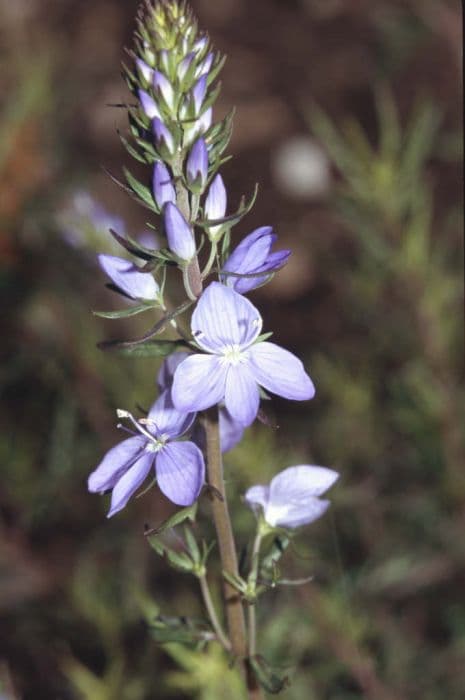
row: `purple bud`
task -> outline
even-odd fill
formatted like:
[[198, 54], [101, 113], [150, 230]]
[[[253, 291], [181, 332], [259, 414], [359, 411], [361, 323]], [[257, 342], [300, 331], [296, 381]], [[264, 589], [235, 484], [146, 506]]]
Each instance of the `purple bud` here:
[[162, 151], [166, 151], [168, 156], [172, 156], [175, 150], [174, 140], [172, 135], [160, 118], [156, 117], [153, 121], [153, 131], [155, 138], [157, 149], [160, 151], [161, 155], [167, 155]]
[[207, 75], [202, 75], [199, 79], [194, 86], [192, 90], [192, 96], [194, 103], [196, 116], [199, 114], [206, 94], [207, 86]]
[[208, 37], [204, 35], [204, 36], [199, 37], [194, 44], [193, 49], [196, 53], [201, 53], [206, 47], [208, 43]]
[[174, 186], [173, 186], [170, 174], [165, 164], [161, 162], [156, 162], [154, 166], [152, 184], [153, 193], [155, 201], [160, 211], [166, 203], [170, 202], [175, 203], [176, 197]]
[[136, 58], [136, 64], [138, 69], [140, 73], [146, 82], [151, 82], [153, 77], [153, 70], [146, 62], [139, 58]]
[[183, 81], [190, 67], [195, 56], [195, 54], [191, 52], [179, 63], [177, 72], [178, 72], [179, 81]]
[[207, 54], [207, 55], [203, 62], [200, 64], [196, 71], [196, 77], [200, 76], [203, 74], [208, 74], [211, 68], [213, 62], [214, 54], [211, 52]]
[[149, 119], [153, 119], [156, 118], [160, 119], [161, 115], [159, 110], [154, 100], [145, 90], [139, 89], [138, 94], [141, 105], [144, 112]]
[[192, 259], [196, 253], [194, 237], [191, 229], [179, 210], [173, 203], [169, 202], [165, 205], [164, 212], [164, 224], [169, 248], [180, 260], [188, 261]]
[[[212, 181], [205, 201], [205, 215], [207, 219], [212, 221], [224, 218], [226, 213], [227, 199], [226, 191], [223, 180], [220, 174], [217, 174]], [[222, 224], [214, 226], [210, 226], [208, 230], [210, 238], [214, 238], [221, 232]]]
[[174, 93], [173, 88], [171, 84], [164, 74], [157, 70], [153, 71], [153, 82], [154, 90], [160, 92], [164, 100], [170, 109], [172, 109], [174, 104]]
[[238, 277], [231, 275], [222, 275], [222, 282], [241, 294], [244, 294], [268, 281], [272, 273], [282, 267], [287, 261], [292, 251], [286, 250], [271, 253], [271, 249], [277, 237], [273, 232], [271, 227], [261, 227], [245, 237], [229, 257], [224, 266], [223, 271], [235, 273], [241, 275], [250, 275], [257, 272], [257, 277]]
[[186, 170], [189, 186], [195, 191], [201, 192], [205, 187], [208, 175], [208, 151], [204, 138], [199, 138], [194, 144], [188, 156]]

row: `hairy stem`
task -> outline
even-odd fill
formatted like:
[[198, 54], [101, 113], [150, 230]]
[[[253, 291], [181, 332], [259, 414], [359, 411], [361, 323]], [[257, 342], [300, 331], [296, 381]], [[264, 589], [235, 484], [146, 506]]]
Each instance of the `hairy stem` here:
[[[224, 484], [222, 458], [220, 441], [218, 407], [213, 407], [205, 412], [203, 416], [203, 424], [206, 436], [207, 470], [208, 482], [214, 491], [212, 505], [214, 521], [221, 559], [222, 569], [233, 575], [238, 575], [238, 566], [236, 549]], [[224, 580], [224, 595], [226, 607], [226, 615], [232, 654], [241, 662], [246, 680], [250, 700], [260, 700], [263, 696], [247, 661], [248, 654], [244, 612], [242, 601], [238, 593], [228, 582]]]

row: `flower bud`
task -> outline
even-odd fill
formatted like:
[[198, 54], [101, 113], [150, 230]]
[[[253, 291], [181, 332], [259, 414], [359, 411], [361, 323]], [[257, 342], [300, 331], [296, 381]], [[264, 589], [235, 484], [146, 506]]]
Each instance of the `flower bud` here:
[[163, 158], [170, 160], [176, 149], [175, 143], [172, 135], [160, 118], [155, 117], [153, 121], [153, 131], [157, 150]]
[[[223, 180], [220, 174], [217, 174], [212, 181], [205, 202], [205, 215], [207, 220], [213, 221], [224, 218], [226, 213], [227, 199], [226, 191]], [[212, 240], [218, 239], [223, 230], [223, 224], [211, 226], [208, 229], [209, 238]]]
[[174, 106], [174, 91], [172, 86], [170, 82], [163, 73], [157, 70], [154, 70], [153, 75], [153, 82], [154, 90], [160, 93], [164, 101], [170, 110], [172, 111]]
[[151, 82], [153, 78], [153, 70], [146, 62], [139, 58], [135, 60], [139, 72], [147, 83]]
[[194, 192], [198, 194], [204, 190], [207, 181], [208, 173], [208, 151], [204, 138], [199, 138], [194, 144], [188, 156], [186, 169], [187, 181], [190, 188]]
[[193, 258], [196, 252], [194, 237], [190, 227], [177, 207], [173, 203], [169, 202], [165, 205], [164, 212], [164, 223], [169, 249], [180, 259], [187, 262]]
[[157, 105], [153, 99], [145, 90], [139, 89], [138, 94], [141, 105], [144, 112], [149, 119], [161, 118], [161, 114], [159, 110]]
[[176, 196], [175, 191], [169, 171], [165, 164], [161, 162], [156, 162], [154, 166], [152, 183], [152, 187], [154, 199], [160, 211], [167, 202], [176, 203]]
[[207, 75], [202, 75], [199, 79], [194, 86], [192, 90], [192, 97], [195, 110], [195, 114], [197, 117], [200, 113], [202, 105], [206, 95], [207, 85]]

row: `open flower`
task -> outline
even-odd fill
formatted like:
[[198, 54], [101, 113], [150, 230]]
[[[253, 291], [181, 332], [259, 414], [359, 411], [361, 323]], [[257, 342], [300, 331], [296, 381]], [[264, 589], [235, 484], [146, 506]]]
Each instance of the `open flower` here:
[[172, 390], [173, 402], [177, 409], [183, 411], [199, 411], [224, 401], [225, 406], [233, 419], [245, 426], [250, 425], [257, 415], [260, 397], [259, 386], [288, 399], [301, 400], [311, 399], [314, 395], [314, 387], [300, 360], [291, 353], [270, 342], [257, 342], [262, 326], [262, 320], [258, 311], [250, 301], [233, 290], [217, 282], [209, 285], [200, 298], [192, 317], [191, 326], [196, 343], [206, 354], [192, 354], [179, 364], [175, 372]]
[[137, 300], [158, 300], [160, 289], [152, 274], [140, 272], [139, 268], [131, 262], [125, 259], [115, 256], [102, 254], [98, 256], [99, 265], [116, 286], [125, 294], [132, 299]]
[[[232, 449], [239, 443], [243, 436], [245, 428], [242, 424], [232, 418], [232, 417], [224, 406], [220, 406], [219, 411], [219, 424], [221, 451], [224, 453]], [[183, 351], [170, 354], [163, 362], [158, 374], [157, 381], [158, 387], [160, 391], [171, 390], [172, 385], [175, 372], [180, 363], [189, 357], [189, 353]], [[192, 438], [201, 448], [205, 447], [204, 442], [204, 436], [202, 431], [195, 429]]]
[[88, 480], [89, 491], [99, 493], [112, 490], [111, 506], [108, 518], [124, 508], [130, 498], [144, 481], [153, 467], [160, 490], [174, 503], [181, 506], [191, 505], [197, 498], [204, 482], [205, 474], [205, 466], [203, 456], [199, 448], [191, 441], [176, 441], [191, 428], [195, 415], [182, 413], [174, 408], [169, 392], [163, 392], [153, 405], [145, 419], [135, 420], [127, 411], [118, 411], [119, 417], [129, 419], [137, 430], [133, 436], [121, 442], [108, 452]]
[[333, 485], [340, 475], [335, 471], [321, 466], [300, 465], [287, 468], [275, 476], [268, 485], [256, 485], [249, 488], [245, 495], [245, 500], [254, 511], [262, 511], [264, 520], [270, 527], [295, 528], [308, 524], [322, 516], [329, 506], [330, 501], [318, 498]]
[[[271, 274], [285, 265], [291, 253], [291, 250], [283, 250], [272, 253], [271, 249], [277, 238], [271, 227], [262, 227], [257, 229], [243, 239], [230, 256], [223, 267], [223, 272], [236, 273], [232, 275], [221, 275], [222, 282], [239, 293], [244, 294], [268, 281]], [[258, 272], [257, 277], [241, 277], [236, 275], [251, 275]], [[269, 275], [263, 273], [271, 273]]]

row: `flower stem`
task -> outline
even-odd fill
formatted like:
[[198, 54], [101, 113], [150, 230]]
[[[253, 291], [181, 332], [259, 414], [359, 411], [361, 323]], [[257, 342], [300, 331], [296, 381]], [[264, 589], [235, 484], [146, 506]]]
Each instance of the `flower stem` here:
[[[259, 529], [254, 540], [252, 552], [251, 570], [248, 579], [249, 589], [255, 592], [258, 576], [259, 560], [262, 535]], [[256, 654], [256, 600], [249, 603], [248, 612], [248, 623], [249, 645], [249, 656], [251, 657]]]
[[[212, 504], [214, 520], [221, 560], [222, 569], [233, 575], [238, 575], [238, 566], [236, 549], [224, 484], [222, 458], [220, 441], [218, 407], [213, 407], [203, 413], [203, 424], [206, 435], [207, 468], [208, 482], [214, 491]], [[236, 590], [225, 580], [224, 585], [224, 595], [226, 606], [226, 615], [232, 653], [242, 665], [250, 700], [260, 700], [263, 696], [247, 660], [248, 655], [244, 611], [242, 601]]]
[[203, 599], [207, 611], [213, 628], [216, 634], [218, 640], [227, 651], [231, 651], [231, 643], [223, 630], [220, 622], [217, 616], [215, 608], [212, 600], [206, 574], [199, 576], [199, 581]]

